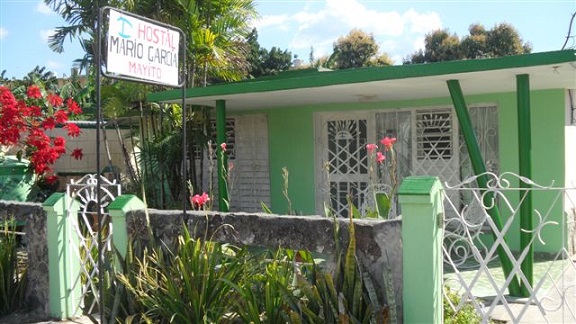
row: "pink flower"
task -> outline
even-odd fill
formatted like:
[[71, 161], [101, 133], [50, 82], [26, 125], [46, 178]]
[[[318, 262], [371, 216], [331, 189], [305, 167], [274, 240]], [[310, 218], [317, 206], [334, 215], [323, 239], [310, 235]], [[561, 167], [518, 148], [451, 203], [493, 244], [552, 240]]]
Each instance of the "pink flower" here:
[[226, 143], [221, 143], [220, 146], [222, 150], [222, 151], [226, 152]]
[[375, 144], [374, 144], [370, 143], [372, 144], [367, 144], [366, 147], [369, 153], [372, 153], [379, 147]]
[[207, 193], [203, 192], [202, 195], [197, 195], [199, 194], [194, 195], [191, 199], [191, 203], [198, 208], [200, 208], [207, 204], [210, 200], [210, 199]]
[[388, 150], [392, 149], [393, 145], [396, 141], [396, 138], [391, 138], [387, 136], [380, 141], [381, 144], [385, 146], [386, 150]]
[[376, 160], [378, 163], [382, 163], [386, 158], [385, 155], [380, 152], [377, 152], [376, 155]]

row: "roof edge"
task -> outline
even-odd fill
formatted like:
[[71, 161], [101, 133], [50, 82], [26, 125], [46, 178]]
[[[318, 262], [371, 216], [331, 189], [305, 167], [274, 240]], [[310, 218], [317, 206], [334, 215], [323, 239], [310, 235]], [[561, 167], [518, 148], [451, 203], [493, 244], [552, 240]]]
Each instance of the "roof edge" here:
[[[334, 85], [386, 80], [391, 80], [455, 74], [516, 68], [572, 62], [576, 62], [576, 50], [563, 50], [557, 51], [535, 53], [484, 59], [464, 60], [419, 64], [339, 70], [304, 74], [299, 76], [284, 78], [271, 78], [250, 80], [212, 85], [204, 88], [188, 88], [185, 92], [186, 98], [198, 98], [210, 96], [222, 96], [243, 93], [251, 93], [319, 87]], [[182, 89], [177, 89], [149, 94], [147, 97], [149, 101], [170, 101], [182, 99]]]

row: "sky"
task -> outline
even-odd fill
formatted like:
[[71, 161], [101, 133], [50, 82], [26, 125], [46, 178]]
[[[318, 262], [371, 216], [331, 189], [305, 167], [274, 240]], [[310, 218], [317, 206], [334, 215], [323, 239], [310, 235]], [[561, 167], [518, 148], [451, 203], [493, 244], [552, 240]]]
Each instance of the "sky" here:
[[[258, 30], [260, 46], [269, 49], [274, 46], [298, 56], [305, 63], [309, 63], [311, 50], [315, 59], [332, 53], [332, 45], [338, 38], [346, 35], [355, 28], [373, 35], [381, 51], [387, 53], [396, 64], [401, 64], [403, 59], [424, 46], [424, 36], [432, 30], [444, 28], [461, 37], [468, 35], [468, 27], [475, 23], [481, 23], [488, 29], [499, 23], [509, 23], [515, 27], [524, 41], [531, 43], [534, 52], [560, 50], [565, 43], [572, 13], [576, 12], [576, 0], [510, 0], [506, 1], [484, 0], [405, 1], [395, 0], [254, 0], [259, 17], [250, 23]], [[6, 77], [21, 78], [37, 66], [44, 67], [61, 77], [69, 76], [74, 60], [82, 57], [83, 53], [77, 41], [66, 41], [63, 54], [55, 53], [49, 49], [47, 40], [57, 26], [65, 26], [65, 22], [40, 0], [0, 0], [0, 72], [6, 70]], [[576, 39], [570, 39], [567, 48], [576, 48]], [[576, 22], [571, 33], [576, 34]]]

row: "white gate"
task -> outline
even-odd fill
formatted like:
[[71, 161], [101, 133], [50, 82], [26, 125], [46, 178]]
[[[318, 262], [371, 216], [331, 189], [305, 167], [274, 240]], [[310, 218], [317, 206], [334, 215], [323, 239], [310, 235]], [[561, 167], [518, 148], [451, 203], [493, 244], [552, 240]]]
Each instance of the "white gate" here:
[[[78, 258], [81, 262], [79, 278], [74, 278], [74, 285], [81, 285], [81, 296], [77, 309], [83, 309], [85, 313], [90, 314], [97, 310], [100, 291], [95, 279], [99, 277], [99, 263], [107, 264], [105, 260], [110, 258], [113, 230], [106, 208], [117, 196], [121, 195], [121, 185], [117, 183], [115, 179], [111, 181], [100, 175], [100, 197], [98, 197], [97, 184], [97, 174], [88, 174], [77, 180], [70, 180], [66, 187], [68, 196], [79, 203], [78, 215], [68, 212], [67, 220], [73, 229], [78, 239], [72, 239], [68, 242], [72, 247], [72, 251], [78, 253]], [[99, 232], [105, 249], [101, 255], [102, 259], [98, 260], [98, 248]], [[98, 206], [101, 214], [100, 223], [98, 217]], [[71, 210], [69, 205], [67, 210]]]
[[[446, 186], [445, 205], [447, 215], [455, 215], [445, 220], [444, 249], [445, 286], [462, 296], [460, 304], [450, 304], [456, 311], [471, 303], [486, 324], [492, 320], [502, 320], [518, 323], [525, 322], [576, 323], [576, 264], [574, 258], [574, 235], [576, 212], [576, 188], [558, 188], [540, 185], [511, 173], [504, 173], [499, 176], [493, 173], [485, 173], [488, 178], [488, 189], [483, 191], [475, 185], [477, 177], [472, 177], [454, 186]], [[521, 269], [521, 264], [526, 258], [528, 248], [521, 251], [504, 243], [505, 238], [510, 242], [520, 235], [518, 228], [519, 206], [526, 199], [528, 192], [532, 194], [534, 227], [531, 244], [547, 253], [535, 253], [534, 272], [532, 285]], [[508, 286], [513, 279], [525, 285], [529, 295], [525, 298], [518, 298], [508, 295]], [[497, 251], [501, 247], [512, 264], [512, 270], [508, 276], [503, 275]], [[503, 218], [503, 226], [500, 231], [486, 210], [497, 205]], [[494, 195], [494, 201], [483, 201], [487, 191]], [[520, 188], [520, 182], [530, 185], [530, 189]], [[452, 198], [457, 196], [467, 196], [466, 200]]]

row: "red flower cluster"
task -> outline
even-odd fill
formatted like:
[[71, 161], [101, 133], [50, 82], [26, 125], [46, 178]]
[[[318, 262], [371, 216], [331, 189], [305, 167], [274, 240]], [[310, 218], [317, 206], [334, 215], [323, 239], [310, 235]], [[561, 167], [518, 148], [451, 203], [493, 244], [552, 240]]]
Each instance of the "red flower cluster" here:
[[207, 193], [203, 192], [201, 196], [197, 194], [191, 197], [190, 200], [192, 205], [197, 208], [200, 209], [207, 204], [210, 200], [210, 199]]
[[[32, 85], [18, 98], [11, 90], [4, 86], [0, 86], [0, 145], [15, 146], [22, 148], [22, 153], [29, 158], [33, 172], [50, 182], [56, 180], [55, 176], [49, 174], [53, 171], [52, 166], [66, 151], [66, 140], [59, 135], [51, 139], [44, 131], [53, 129], [57, 126], [62, 126], [68, 130], [68, 136], [75, 137], [80, 134], [80, 129], [76, 124], [68, 122], [69, 115], [79, 115], [82, 111], [75, 101], [69, 98], [65, 101], [58, 94], [50, 93], [44, 96], [45, 91], [36, 85]], [[82, 149], [76, 148], [71, 155], [77, 159], [82, 159]]]
[[[384, 151], [389, 151], [393, 149], [393, 146], [396, 142], [396, 138], [391, 138], [387, 136], [380, 141], [380, 142], [384, 147]], [[376, 160], [378, 163], [382, 163], [385, 161], [386, 157], [382, 152], [378, 151], [377, 153], [376, 151]], [[374, 144], [371, 143], [366, 145], [366, 147], [368, 151], [371, 155], [374, 151], [378, 149], [378, 145]]]

